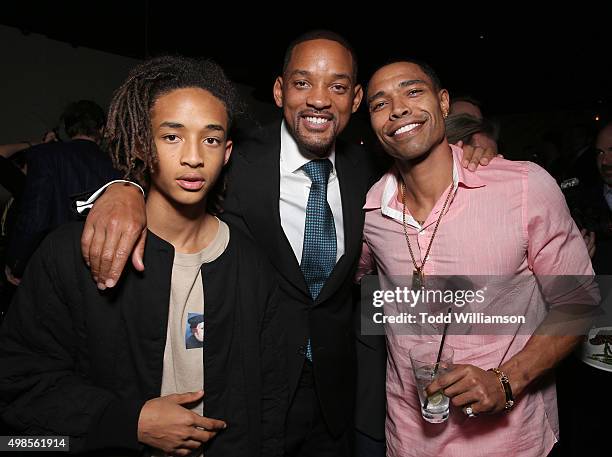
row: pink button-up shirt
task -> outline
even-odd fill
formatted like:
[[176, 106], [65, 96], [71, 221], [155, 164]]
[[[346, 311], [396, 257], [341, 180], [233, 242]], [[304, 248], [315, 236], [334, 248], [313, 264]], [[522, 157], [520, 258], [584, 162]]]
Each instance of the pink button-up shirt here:
[[[564, 199], [554, 179], [537, 164], [497, 159], [474, 173], [459, 166], [462, 150], [452, 145], [454, 194], [442, 219], [424, 269], [426, 275], [527, 275], [532, 277], [521, 283], [521, 295], [533, 316], [544, 317], [545, 301], [534, 275], [593, 275], [591, 263], [581, 235], [570, 215]], [[553, 378], [543, 379], [528, 388], [511, 412], [469, 418], [452, 405], [449, 420], [442, 424], [430, 424], [422, 419], [409, 356], [409, 349], [423, 340], [439, 340], [440, 336], [401, 335], [388, 326], [387, 399], [386, 437], [389, 457], [423, 457], [531, 456], [540, 457], [548, 454], [558, 438], [556, 392]], [[413, 270], [402, 225], [402, 205], [398, 200], [396, 175], [392, 170], [370, 189], [367, 197], [363, 247], [358, 278], [377, 269], [383, 288], [391, 288], [393, 275], [411, 275]], [[503, 335], [448, 335], [445, 343], [455, 349], [454, 362], [469, 363], [484, 369], [500, 366], [524, 347], [530, 337], [517, 327], [513, 333], [507, 332]], [[421, 263], [448, 190], [442, 195], [422, 227], [408, 214], [406, 219], [408, 234], [417, 263]]]

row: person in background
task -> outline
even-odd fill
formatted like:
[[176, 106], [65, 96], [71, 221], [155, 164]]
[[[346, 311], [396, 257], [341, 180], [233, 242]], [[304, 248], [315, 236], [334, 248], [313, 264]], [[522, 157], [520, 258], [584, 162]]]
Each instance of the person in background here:
[[13, 230], [9, 238], [5, 261], [5, 273], [11, 283], [18, 284], [30, 257], [45, 236], [55, 228], [64, 223], [78, 219], [78, 215], [71, 207], [70, 203], [76, 196], [96, 188], [108, 181], [118, 177], [118, 172], [114, 169], [110, 158], [100, 147], [103, 133], [105, 117], [103, 109], [91, 100], [82, 100], [69, 104], [65, 109], [61, 118], [65, 130], [70, 140], [65, 142], [52, 141], [32, 147], [26, 153], [27, 172], [24, 189], [17, 208]]

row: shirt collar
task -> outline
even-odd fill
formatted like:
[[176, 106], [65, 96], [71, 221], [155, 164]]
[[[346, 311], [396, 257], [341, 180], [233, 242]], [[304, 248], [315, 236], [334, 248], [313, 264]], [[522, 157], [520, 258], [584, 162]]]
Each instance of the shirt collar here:
[[[295, 140], [289, 131], [284, 120], [283, 119], [281, 126], [281, 142], [280, 161], [282, 166], [291, 173], [296, 173], [307, 163], [313, 159], [304, 156], [300, 150]], [[332, 164], [331, 174], [335, 175], [335, 148], [333, 148], [328, 158]]]
[[[374, 186], [373, 192], [369, 193], [366, 199], [364, 209], [376, 209], [380, 208], [382, 213], [385, 215], [398, 220], [402, 220], [402, 211], [398, 204], [396, 204], [397, 199], [398, 179], [396, 170], [394, 168], [386, 174], [378, 184]], [[482, 179], [475, 173], [463, 168], [460, 163], [463, 155], [462, 149], [452, 144], [451, 146], [453, 157], [453, 191], [456, 191], [459, 186], [467, 188], [475, 188], [482, 187], [486, 185]], [[405, 222], [412, 225], [419, 226], [409, 214]]]

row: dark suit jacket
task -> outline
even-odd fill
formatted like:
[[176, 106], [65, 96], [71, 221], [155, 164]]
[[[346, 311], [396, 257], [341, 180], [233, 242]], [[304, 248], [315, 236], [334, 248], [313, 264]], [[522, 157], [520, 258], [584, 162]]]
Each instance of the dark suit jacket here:
[[[145, 251], [147, 270], [140, 273], [128, 266], [117, 287], [103, 292], [98, 290], [81, 256], [80, 239], [83, 223], [66, 224], [48, 236], [32, 258], [4, 323], [0, 328], [0, 418], [13, 430], [8, 434], [49, 435], [69, 435], [72, 453], [105, 450], [104, 455], [125, 455], [127, 450], [142, 451], [143, 446], [137, 441], [137, 428], [140, 411], [145, 401], [160, 396], [168, 319], [174, 247], [149, 231]], [[229, 244], [221, 257], [202, 266], [206, 347], [204, 354], [204, 410], [207, 416], [226, 420], [229, 427], [203, 447], [206, 457], [280, 457], [283, 453], [283, 421], [287, 395], [278, 316], [277, 285], [270, 265], [247, 237], [231, 227]]]
[[94, 142], [86, 140], [75, 140], [67, 142], [41, 144], [30, 149], [27, 155], [28, 172], [26, 177], [25, 188], [18, 208], [13, 232], [10, 237], [6, 263], [17, 277], [21, 277], [28, 260], [47, 233], [64, 223], [78, 219], [76, 214], [71, 208], [72, 197], [102, 186], [107, 182], [118, 177], [118, 172], [113, 169], [110, 157], [99, 148]]
[[[316, 300], [311, 298], [297, 259], [281, 226], [279, 207], [280, 179], [280, 123], [277, 122], [240, 142], [233, 152], [228, 179], [228, 185], [223, 218], [247, 232], [269, 257], [277, 272], [280, 284], [280, 314], [287, 333], [286, 351], [290, 394], [295, 392], [304, 362], [303, 350], [307, 339], [311, 338], [313, 353], [313, 372], [323, 415], [333, 435], [338, 435], [353, 425], [356, 381], [356, 358], [353, 316], [353, 279], [360, 252], [364, 219], [362, 209], [367, 191], [372, 183], [372, 168], [369, 156], [363, 148], [338, 141], [336, 145], [336, 164], [341, 194], [345, 241], [345, 254], [340, 258]], [[384, 396], [376, 400], [384, 402]]]
[[596, 150], [585, 151], [584, 157], [576, 165], [573, 170], [573, 177], [578, 178], [576, 183], [565, 188], [563, 192], [572, 216], [579, 228], [594, 232], [596, 236], [595, 242], [596, 250], [592, 261], [594, 270], [597, 275], [612, 275], [612, 213], [603, 194], [604, 183], [596, 166]]

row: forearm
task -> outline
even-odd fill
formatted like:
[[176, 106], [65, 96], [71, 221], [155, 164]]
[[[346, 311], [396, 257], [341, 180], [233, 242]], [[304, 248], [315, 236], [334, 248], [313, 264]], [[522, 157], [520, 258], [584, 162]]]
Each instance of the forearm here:
[[571, 352], [574, 348], [581, 340], [583, 336], [567, 335], [563, 336], [551, 335], [540, 335], [536, 334], [531, 337], [524, 348], [500, 367], [508, 376], [514, 397], [518, 397], [529, 385], [552, 369]]
[[24, 141], [16, 143], [0, 145], [0, 156], [4, 157], [8, 159], [19, 151], [24, 150], [34, 145], [32, 142]]

